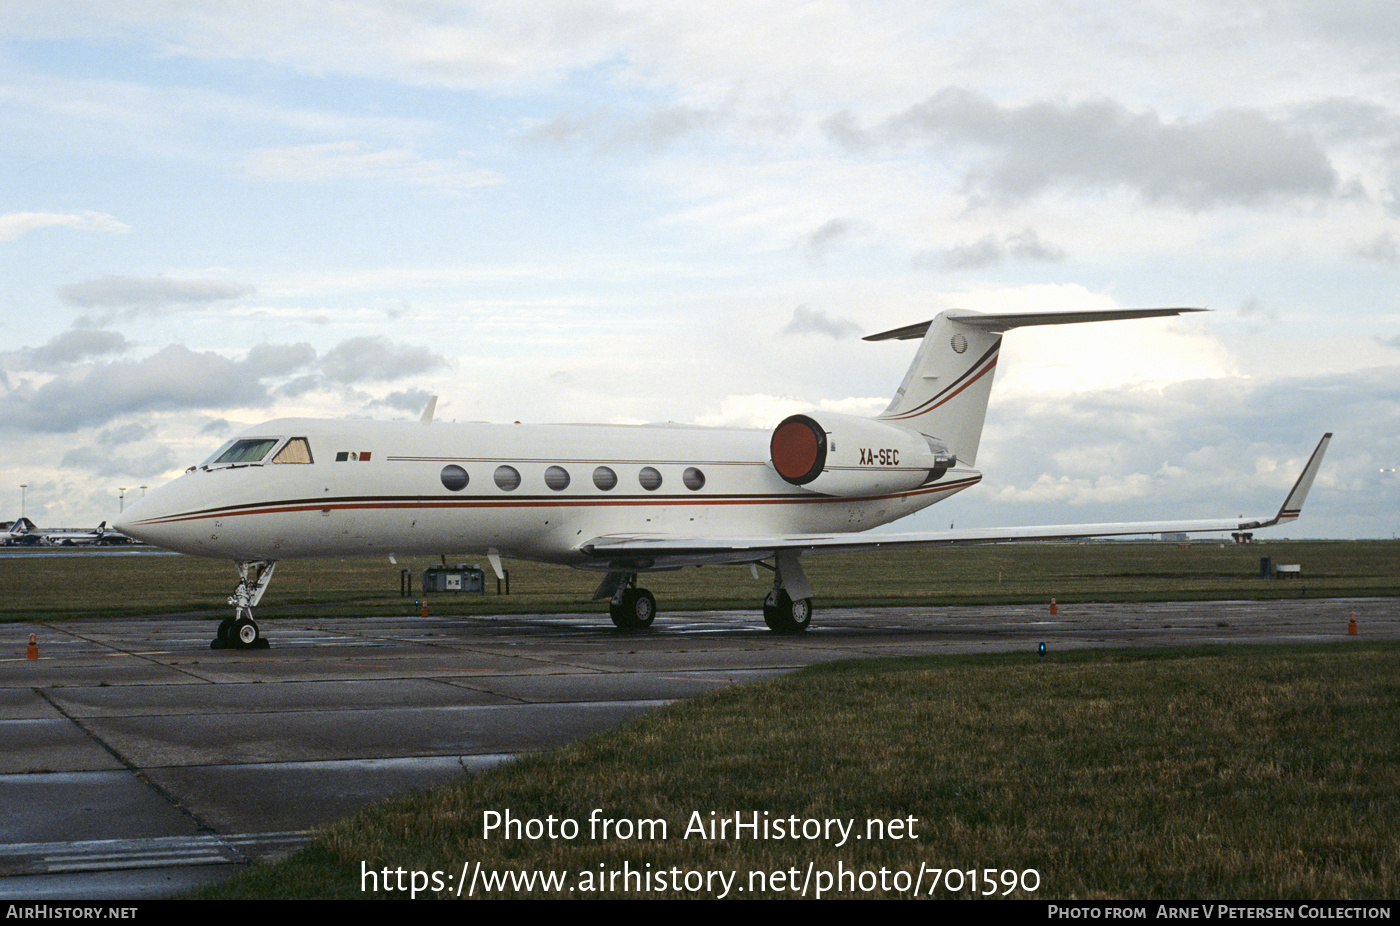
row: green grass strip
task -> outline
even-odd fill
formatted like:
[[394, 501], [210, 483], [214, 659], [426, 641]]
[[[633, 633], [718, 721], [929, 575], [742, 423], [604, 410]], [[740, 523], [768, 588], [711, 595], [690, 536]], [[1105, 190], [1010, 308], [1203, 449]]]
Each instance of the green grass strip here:
[[[1013, 896], [1043, 898], [1382, 899], [1400, 896], [1400, 644], [1351, 642], [1324, 645], [1092, 651], [1053, 654], [1042, 663], [1032, 654], [916, 658], [824, 664], [762, 685], [736, 687], [659, 710], [611, 732], [448, 786], [384, 802], [325, 830], [313, 846], [284, 863], [258, 866], [201, 897], [361, 897], [366, 872], [405, 873], [377, 896], [405, 898], [414, 873], [439, 873], [439, 896], [454, 896], [464, 864], [497, 873], [558, 872], [565, 880], [561, 890], [504, 888], [483, 892], [489, 897], [711, 897], [720, 892], [712, 873], [731, 873], [729, 897], [798, 897], [788, 883], [811, 871], [869, 873], [827, 896], [908, 896], [895, 873], [925, 872], [923, 895], [967, 898], [988, 888], [983, 870], [1017, 873]], [[869, 821], [905, 821], [899, 834], [861, 840], [684, 837], [691, 822], [731, 818], [851, 820], [863, 836]], [[578, 838], [482, 838], [489, 812], [526, 820], [577, 820]], [[662, 838], [589, 838], [590, 816], [615, 822], [666, 821]], [[636, 884], [666, 882], [670, 890], [634, 889], [611, 872], [638, 872]], [[683, 878], [690, 871], [712, 876], [705, 889], [689, 890]], [[1027, 869], [1038, 873], [1038, 891], [1020, 890]], [[927, 889], [934, 869], [942, 870], [940, 889]]]

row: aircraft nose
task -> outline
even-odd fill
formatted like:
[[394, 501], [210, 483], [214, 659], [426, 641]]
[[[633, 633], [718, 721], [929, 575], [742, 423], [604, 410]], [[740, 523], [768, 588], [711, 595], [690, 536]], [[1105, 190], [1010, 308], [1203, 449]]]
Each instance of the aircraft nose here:
[[149, 523], [158, 514], [159, 504], [155, 497], [160, 494], [160, 490], [154, 490], [146, 496], [129, 502], [119, 514], [108, 523], [112, 528], [136, 540], [156, 545], [161, 545], [160, 531]]
[[109, 523], [111, 528], [129, 536], [139, 539], [132, 531], [131, 526], [136, 518], [136, 513], [143, 500], [139, 498], [130, 505], [125, 507], [117, 516], [111, 519]]

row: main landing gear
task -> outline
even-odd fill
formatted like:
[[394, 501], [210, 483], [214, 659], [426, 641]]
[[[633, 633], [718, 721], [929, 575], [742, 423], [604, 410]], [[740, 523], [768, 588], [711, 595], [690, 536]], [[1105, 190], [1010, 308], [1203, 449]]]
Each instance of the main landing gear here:
[[215, 638], [210, 645], [210, 649], [266, 649], [269, 645], [266, 638], [262, 636], [251, 611], [257, 604], [270, 581], [276, 565], [276, 561], [237, 562], [240, 578], [239, 585], [227, 602], [235, 608], [234, 615], [223, 620], [220, 624]]
[[786, 590], [775, 588], [767, 597], [763, 605], [764, 620], [769, 629], [776, 633], [798, 633], [806, 630], [810, 624], [812, 613], [811, 598], [793, 599]]
[[601, 593], [607, 586], [615, 586], [610, 600], [609, 613], [614, 623], [620, 630], [639, 630], [649, 628], [656, 617], [656, 603], [653, 595], [648, 589], [636, 587], [636, 573], [610, 573], [600, 588]]
[[774, 584], [763, 605], [764, 621], [772, 632], [786, 634], [799, 633], [808, 629], [812, 617], [811, 589], [800, 566], [799, 555], [796, 551], [778, 551], [774, 558]]
[[[799, 564], [799, 555], [794, 551], [780, 551], [774, 556], [774, 565], [756, 564], [774, 570], [774, 584], [762, 607], [765, 623], [775, 633], [791, 634], [806, 631], [810, 625], [812, 613], [811, 589]], [[622, 630], [641, 630], [651, 626], [656, 616], [656, 600], [649, 590], [637, 587], [637, 574], [633, 572], [609, 572], [593, 595], [595, 600], [610, 599], [609, 613], [615, 625]]]

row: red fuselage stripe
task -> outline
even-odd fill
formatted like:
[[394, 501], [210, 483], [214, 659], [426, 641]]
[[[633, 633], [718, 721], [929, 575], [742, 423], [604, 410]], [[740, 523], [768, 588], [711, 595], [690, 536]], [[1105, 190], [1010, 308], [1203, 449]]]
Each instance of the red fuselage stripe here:
[[141, 525], [165, 524], [226, 517], [330, 510], [480, 509], [489, 508], [512, 509], [559, 507], [567, 508], [696, 506], [717, 505], [758, 505], [863, 502], [905, 498], [964, 489], [981, 481], [980, 477], [933, 485], [907, 492], [878, 496], [851, 498], [836, 496], [738, 496], [590, 498], [537, 496], [508, 499], [463, 499], [383, 498], [304, 500], [261, 503], [195, 511], [140, 521]]

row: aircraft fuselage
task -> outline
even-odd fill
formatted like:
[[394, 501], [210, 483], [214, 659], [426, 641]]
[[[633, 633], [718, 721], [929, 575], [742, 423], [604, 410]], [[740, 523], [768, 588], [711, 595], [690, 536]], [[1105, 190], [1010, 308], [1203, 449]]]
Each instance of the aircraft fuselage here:
[[[128, 507], [119, 527], [136, 538], [189, 554], [247, 561], [374, 553], [433, 554], [495, 550], [504, 555], [584, 566], [591, 558], [579, 546], [596, 537], [626, 534], [750, 536], [864, 530], [899, 519], [980, 481], [977, 470], [953, 467], [934, 481], [906, 490], [855, 497], [833, 496], [788, 483], [770, 462], [769, 431], [671, 426], [515, 425], [279, 419], [245, 431], [240, 441], [272, 440], [259, 462], [205, 463]], [[850, 448], [875, 477], [898, 468], [898, 458], [876, 447]], [[281, 452], [296, 439], [305, 440], [306, 455]]]

